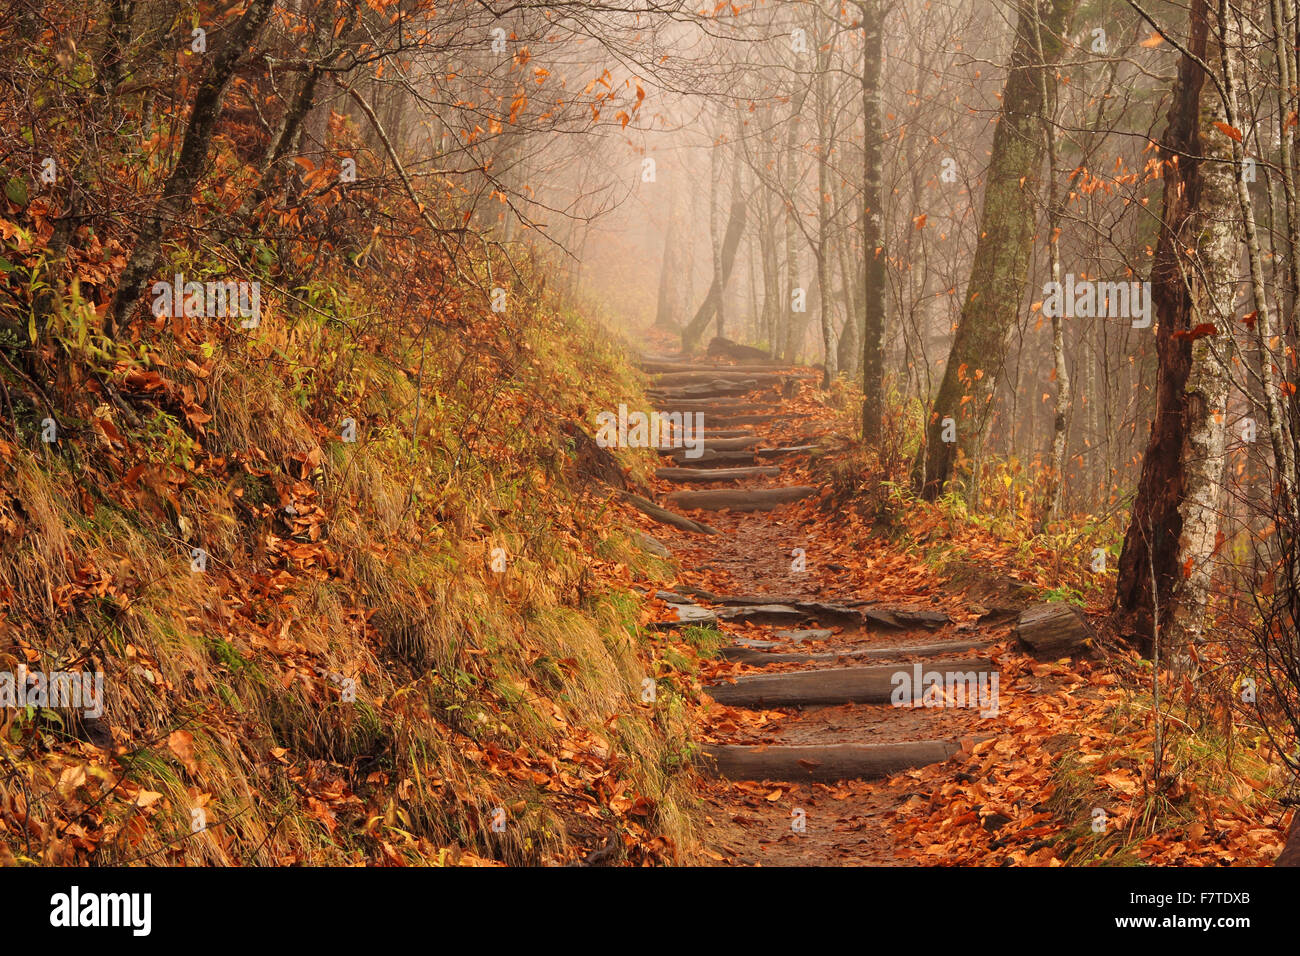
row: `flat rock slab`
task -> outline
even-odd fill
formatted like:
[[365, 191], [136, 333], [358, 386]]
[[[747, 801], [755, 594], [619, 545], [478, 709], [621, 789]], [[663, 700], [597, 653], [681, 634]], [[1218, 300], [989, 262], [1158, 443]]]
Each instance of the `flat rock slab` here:
[[796, 595], [757, 595], [753, 596], [701, 596], [702, 600], [726, 606], [783, 605], [791, 607], [800, 612], [800, 618], [842, 622], [848, 624], [860, 625], [863, 621], [863, 611], [857, 608], [825, 602], [805, 600]]
[[959, 740], [930, 740], [887, 744], [842, 744], [817, 746], [739, 745], [705, 744], [703, 764], [705, 771], [730, 780], [754, 780], [831, 782], [847, 779], [860, 779], [887, 776], [907, 769], [946, 761], [963, 750]]
[[[867, 703], [892, 703], [896, 685], [900, 690], [899, 700], [906, 702], [919, 697], [925, 687], [911, 687], [914, 668], [905, 664], [879, 666], [842, 668], [742, 676], [733, 684], [710, 684], [703, 689], [717, 702], [728, 706], [769, 708]], [[923, 673], [958, 674], [963, 682], [967, 675], [993, 674], [996, 669], [987, 659], [969, 658], [937, 660], [925, 663]], [[894, 678], [901, 674], [907, 678], [906, 685]]]
[[655, 630], [667, 630], [675, 627], [688, 626], [708, 626], [716, 624], [718, 619], [716, 614], [711, 610], [694, 605], [670, 605], [669, 611], [673, 612], [673, 617], [665, 621], [655, 622], [648, 627]]
[[741, 480], [764, 477], [778, 477], [782, 470], [776, 466], [763, 466], [761, 467], [706, 468], [659, 468], [654, 472], [657, 479], [686, 483]]
[[728, 489], [674, 492], [668, 498], [675, 506], [687, 509], [714, 510], [728, 510], [736, 512], [764, 511], [817, 494], [818, 490], [811, 486], [789, 486], [780, 488]]
[[1021, 613], [1014, 629], [1015, 637], [1036, 655], [1064, 656], [1080, 650], [1093, 635], [1091, 629], [1081, 611], [1072, 605], [1061, 602], [1048, 602], [1031, 606]]
[[913, 610], [893, 608], [866, 608], [861, 612], [866, 622], [887, 628], [903, 630], [912, 628], [937, 629], [951, 623], [951, 619], [946, 613], [928, 610]]
[[658, 557], [666, 559], [671, 558], [671, 552], [667, 547], [657, 540], [650, 536], [640, 532], [633, 532], [632, 537], [633, 543], [643, 550]]
[[761, 624], [775, 624], [797, 622], [805, 619], [808, 615], [796, 607], [776, 604], [752, 605], [729, 608], [716, 612], [719, 619], [729, 621], [740, 621]]

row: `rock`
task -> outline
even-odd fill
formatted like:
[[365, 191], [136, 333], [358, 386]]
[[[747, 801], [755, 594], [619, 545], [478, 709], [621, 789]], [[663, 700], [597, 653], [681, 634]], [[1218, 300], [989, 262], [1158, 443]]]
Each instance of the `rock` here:
[[632, 535], [632, 542], [643, 550], [658, 557], [666, 559], [671, 558], [671, 553], [667, 547], [655, 539], [648, 535], [635, 531]]
[[680, 605], [670, 604], [668, 608], [675, 613], [675, 619], [653, 623], [649, 626], [655, 630], [667, 630], [675, 627], [686, 626], [708, 626], [715, 625], [718, 619], [717, 615], [711, 610], [694, 605]]
[[737, 361], [752, 360], [770, 360], [770, 353], [758, 348], [739, 344], [720, 336], [716, 336], [710, 341], [705, 354], [710, 358], [725, 358]]
[[868, 608], [862, 612], [867, 621], [882, 627], [897, 629], [916, 627], [932, 630], [941, 627], [950, 622], [950, 618], [941, 612], [922, 610], [911, 610], [896, 608]]
[[1021, 613], [1014, 629], [1014, 634], [1020, 642], [1036, 655], [1059, 657], [1078, 651], [1092, 636], [1092, 632], [1080, 610], [1072, 605], [1060, 602], [1049, 602], [1033, 605]]

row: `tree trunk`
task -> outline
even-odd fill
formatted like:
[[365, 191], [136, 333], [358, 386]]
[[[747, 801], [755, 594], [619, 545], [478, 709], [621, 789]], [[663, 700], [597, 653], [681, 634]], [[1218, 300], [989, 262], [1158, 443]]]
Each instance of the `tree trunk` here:
[[721, 249], [720, 269], [715, 275], [704, 301], [682, 334], [682, 351], [688, 353], [694, 351], [710, 320], [721, 309], [722, 291], [733, 268], [737, 250], [744, 228], [746, 213], [746, 205], [741, 199], [732, 204], [729, 220]]
[[[1043, 91], [1056, 89], [1055, 67], [1078, 0], [1019, 0], [1018, 26], [993, 144], [975, 253], [961, 317], [927, 427], [925, 443], [914, 470], [914, 481], [927, 500], [936, 498], [952, 475], [959, 450], [969, 459], [976, 458], [985, 435], [1003, 360], [1006, 338], [1021, 313], [1038, 211], [1039, 184], [1045, 144], [1038, 124]], [[1040, 4], [1042, 9], [1043, 59], [1039, 60], [1036, 40]], [[952, 419], [956, 426], [956, 442], [944, 442], [945, 419]]]
[[883, 231], [883, 165], [880, 74], [882, 49], [883, 17], [880, 0], [865, 0], [860, 7], [863, 16], [864, 54], [862, 85], [865, 136], [864, 149], [862, 229], [865, 273], [862, 334], [863, 439], [868, 444], [874, 444], [881, 437], [884, 409], [883, 386], [886, 294], [885, 283], [885, 257]]
[[654, 328], [671, 328], [673, 324], [674, 283], [677, 278], [679, 259], [676, 248], [679, 230], [679, 219], [674, 208], [670, 212], [665, 234], [664, 248], [661, 265], [661, 275], [659, 284], [657, 310]]
[[[1205, 88], [1207, 79], [1201, 64], [1211, 62], [1207, 0], [1194, 0], [1191, 9], [1188, 54], [1182, 57], [1161, 151], [1164, 168], [1163, 218], [1151, 279], [1158, 322], [1156, 408], [1137, 492], [1120, 559], [1115, 607], [1121, 632], [1137, 637], [1149, 649], [1158, 638], [1161, 645], [1177, 646], [1199, 637], [1213, 566], [1222, 483], [1231, 323], [1238, 258], [1237, 213], [1230, 139], [1214, 126], [1225, 119], [1219, 95]], [[1156, 620], [1168, 626], [1168, 634], [1157, 634]]]
[[[1064, 315], [1057, 309], [1051, 317], [1053, 366], [1057, 389], [1053, 421], [1050, 463], [1039, 530], [1043, 532], [1059, 511], [1063, 487], [1071, 397], [1071, 381], [1065, 355], [1064, 332]], [[1059, 237], [1063, 211], [1059, 195], [1057, 142], [1056, 135], [1056, 99], [1045, 88], [1045, 73], [1039, 72], [1042, 95], [1041, 116], [1047, 158], [1048, 194], [1048, 216], [1047, 221], [1050, 280], [1058, 284], [1062, 281]], [[1041, 25], [1035, 23], [1038, 52], [1042, 58]]]
[[225, 41], [199, 84], [178, 159], [163, 189], [162, 194], [143, 224], [130, 257], [120, 276], [114, 299], [106, 317], [106, 334], [112, 337], [138, 299], [143, 284], [155, 270], [160, 255], [163, 230], [167, 224], [179, 218], [205, 163], [209, 144], [220, 113], [225, 90], [240, 60], [256, 41], [275, 4], [275, 0], [252, 0], [245, 12], [230, 30]]
[[837, 373], [837, 355], [832, 307], [830, 257], [830, 235], [832, 211], [830, 191], [830, 153], [832, 148], [829, 112], [831, 108], [828, 73], [829, 59], [828, 45], [822, 41], [820, 28], [817, 33], [816, 113], [818, 154], [818, 215], [816, 244], [814, 249], [817, 267], [818, 284], [821, 291], [819, 307], [819, 323], [822, 342], [823, 362], [822, 388], [829, 388]]

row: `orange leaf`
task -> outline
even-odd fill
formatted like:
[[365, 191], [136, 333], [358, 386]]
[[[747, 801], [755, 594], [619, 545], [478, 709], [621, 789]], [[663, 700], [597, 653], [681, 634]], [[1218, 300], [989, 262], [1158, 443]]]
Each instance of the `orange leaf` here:
[[1242, 142], [1243, 138], [1241, 132], [1235, 128], [1224, 123], [1215, 121], [1214, 125], [1218, 130], [1237, 142]]

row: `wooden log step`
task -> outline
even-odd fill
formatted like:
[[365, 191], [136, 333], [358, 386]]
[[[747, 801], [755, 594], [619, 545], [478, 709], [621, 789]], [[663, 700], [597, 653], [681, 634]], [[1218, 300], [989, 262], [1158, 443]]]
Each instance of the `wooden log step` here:
[[[681, 399], [671, 402], [671, 407], [660, 409], [661, 413], [673, 411], [692, 411], [727, 410], [752, 409], [756, 404], [753, 398], [743, 396], [729, 397], [723, 397], [704, 399]], [[765, 405], [768, 403], [756, 403]]]
[[809, 746], [745, 745], [705, 744], [702, 764], [705, 771], [730, 780], [809, 782], [833, 782], [846, 779], [864, 779], [887, 776], [908, 769], [946, 761], [963, 750], [961, 742], [956, 740], [929, 740], [884, 744], [844, 744]]
[[[709, 438], [691, 435], [692, 443], [702, 442], [705, 450], [726, 451], [749, 449], [760, 443], [763, 440], [756, 436], [751, 436], [731, 438]], [[689, 451], [680, 444], [676, 446], [660, 446], [656, 449], [662, 454], [670, 454], [680, 450]]]
[[801, 377], [809, 377], [815, 373], [806, 369], [795, 368], [780, 362], [751, 362], [735, 364], [695, 361], [686, 358], [648, 357], [637, 363], [637, 367], [648, 374], [670, 374], [680, 372], [727, 372], [732, 373], [785, 371], [783, 373]]
[[774, 632], [774, 636], [795, 644], [801, 644], [805, 641], [820, 641], [830, 639], [833, 635], [832, 631], [825, 629], [815, 629], [778, 630]]
[[647, 396], [658, 401], [667, 400], [679, 400], [702, 399], [743, 395], [758, 388], [758, 382], [744, 381], [735, 383], [719, 382], [704, 385], [669, 388], [651, 388], [646, 391]]
[[759, 458], [767, 459], [783, 457], [791, 455], [811, 453], [820, 450], [820, 446], [816, 445], [802, 445], [786, 447], [755, 449], [755, 453]]
[[694, 457], [687, 456], [687, 449], [677, 449], [667, 456], [673, 461], [675, 466], [681, 468], [707, 468], [717, 466], [753, 466], [757, 464], [757, 460], [752, 452], [747, 450], [719, 451], [706, 448]]
[[623, 496], [635, 507], [643, 513], [657, 521], [684, 530], [696, 533], [717, 534], [717, 530], [705, 524], [667, 510], [640, 496], [627, 492], [622, 492]]
[[[734, 684], [710, 684], [703, 689], [717, 702], [728, 706], [769, 708], [863, 703], [876, 704], [891, 703], [897, 685], [900, 692], [899, 700], [906, 702], [919, 697], [926, 688], [912, 686], [912, 667], [905, 664], [865, 667], [854, 667], [741, 676]], [[985, 658], [933, 660], [923, 664], [924, 673], [931, 673], [987, 676], [995, 671], [994, 665]], [[895, 680], [898, 673], [907, 676], [907, 685]]]
[[764, 466], [760, 467], [706, 468], [686, 468], [668, 467], [656, 469], [655, 476], [659, 479], [685, 483], [738, 480], [765, 477], [775, 477], [780, 475], [781, 469], [777, 466]]
[[737, 512], [767, 511], [779, 506], [817, 494], [818, 489], [811, 486], [789, 486], [773, 488], [725, 489], [674, 492], [667, 499], [676, 506], [685, 509], [718, 510], [726, 509]]
[[706, 422], [721, 426], [750, 425], [768, 423], [779, 419], [786, 420], [794, 418], [804, 418], [808, 417], [807, 413], [788, 413], [784, 412], [753, 414], [732, 414], [723, 412], [712, 414], [706, 413]]
[[[805, 663], [831, 661], [842, 659], [864, 659], [868, 660], [897, 659], [907, 656], [932, 656], [957, 653], [978, 649], [987, 646], [985, 641], [952, 641], [921, 645], [880, 648], [860, 648], [820, 652], [774, 652], [768, 649], [751, 646], [750, 641], [736, 643], [720, 650], [720, 656], [727, 660], [757, 666], [763, 666], [775, 663]], [[769, 642], [761, 642], [773, 647], [780, 646]]]
[[676, 387], [717, 382], [740, 382], [751, 381], [762, 384], [781, 383], [794, 377], [789, 373], [767, 371], [753, 372], [719, 370], [703, 370], [662, 373], [654, 376], [654, 384], [658, 387]]

